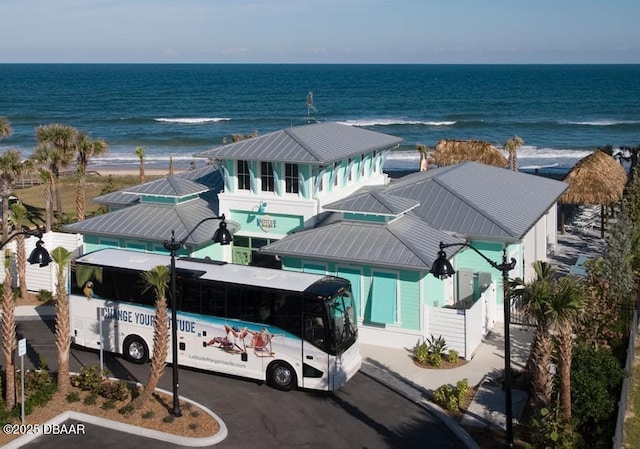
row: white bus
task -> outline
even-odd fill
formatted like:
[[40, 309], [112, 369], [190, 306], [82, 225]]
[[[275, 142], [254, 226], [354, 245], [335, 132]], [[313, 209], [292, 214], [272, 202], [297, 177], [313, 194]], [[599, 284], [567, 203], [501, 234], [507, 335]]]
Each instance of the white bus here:
[[[348, 280], [336, 277], [239, 265], [192, 258], [176, 258], [178, 364], [186, 366], [266, 381], [271, 386], [286, 391], [296, 387], [330, 391], [339, 389], [360, 369], [361, 359], [358, 348], [353, 302]], [[71, 335], [75, 345], [96, 349], [102, 344], [104, 350], [120, 354], [130, 362], [145, 363], [153, 353], [154, 294], [152, 289], [145, 289], [141, 274], [159, 265], [169, 266], [170, 256], [116, 249], [103, 249], [78, 257], [73, 261], [70, 279]], [[167, 291], [168, 305], [171, 306], [169, 285]], [[172, 362], [171, 349], [167, 361]]]

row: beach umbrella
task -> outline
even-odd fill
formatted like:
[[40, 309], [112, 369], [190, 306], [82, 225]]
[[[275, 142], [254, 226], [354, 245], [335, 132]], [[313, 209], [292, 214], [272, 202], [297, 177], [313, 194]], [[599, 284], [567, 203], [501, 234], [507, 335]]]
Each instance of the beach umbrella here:
[[487, 142], [479, 140], [456, 140], [446, 139], [438, 142], [429, 159], [429, 163], [441, 166], [446, 166], [456, 164], [463, 161], [472, 161], [502, 168], [506, 167], [508, 162], [505, 156], [494, 146]]
[[563, 195], [559, 198], [559, 202], [565, 204], [588, 205], [601, 205], [601, 237], [604, 238], [604, 206], [616, 204], [622, 197], [627, 180], [627, 175], [624, 169], [615, 158], [599, 150], [597, 150], [579, 161], [567, 174], [563, 181], [570, 185]]

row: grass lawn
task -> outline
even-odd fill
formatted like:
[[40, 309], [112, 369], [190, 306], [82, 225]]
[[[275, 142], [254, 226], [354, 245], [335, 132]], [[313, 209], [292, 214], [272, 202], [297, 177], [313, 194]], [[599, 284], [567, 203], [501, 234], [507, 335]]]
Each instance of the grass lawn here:
[[[87, 176], [85, 199], [86, 205], [85, 216], [89, 217], [98, 212], [100, 206], [90, 200], [105, 193], [139, 184], [139, 177], [135, 175], [110, 175], [104, 176], [98, 174]], [[30, 219], [35, 226], [44, 226], [44, 184], [25, 188], [17, 189], [14, 193], [26, 207], [30, 215]], [[77, 212], [76, 207], [76, 197], [77, 181], [75, 177], [60, 178], [60, 184], [62, 211], [62, 215], [68, 223], [75, 221]], [[147, 177], [147, 182], [159, 178], [160, 177]], [[54, 211], [56, 208], [56, 200], [54, 195], [53, 202]]]

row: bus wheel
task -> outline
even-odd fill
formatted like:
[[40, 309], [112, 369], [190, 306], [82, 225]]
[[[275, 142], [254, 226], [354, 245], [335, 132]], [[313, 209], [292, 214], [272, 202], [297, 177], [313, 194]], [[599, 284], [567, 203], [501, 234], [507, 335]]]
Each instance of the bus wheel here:
[[127, 361], [138, 364], [142, 364], [147, 362], [149, 353], [147, 346], [143, 339], [136, 335], [132, 335], [127, 337], [124, 342], [123, 347], [123, 356]]
[[293, 369], [290, 365], [284, 362], [273, 362], [269, 367], [267, 376], [269, 385], [281, 391], [290, 391], [295, 387], [297, 383], [295, 371]]

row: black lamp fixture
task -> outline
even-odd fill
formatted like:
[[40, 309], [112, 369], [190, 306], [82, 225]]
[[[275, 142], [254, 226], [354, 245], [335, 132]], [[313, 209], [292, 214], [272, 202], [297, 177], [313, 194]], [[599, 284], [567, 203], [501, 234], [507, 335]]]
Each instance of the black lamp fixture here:
[[40, 267], [44, 267], [53, 261], [48, 251], [44, 247], [44, 243], [42, 239], [43, 233], [41, 229], [37, 228], [34, 230], [26, 230], [17, 232], [13, 234], [6, 240], [0, 244], [0, 250], [6, 246], [12, 239], [20, 235], [30, 236], [34, 236], [38, 238], [36, 245], [27, 260], [30, 265], [39, 264]]
[[232, 238], [231, 234], [227, 227], [224, 214], [220, 216], [209, 217], [202, 220], [182, 239], [176, 242], [175, 235], [175, 231], [172, 229], [171, 239], [163, 242], [164, 248], [170, 251], [171, 261], [170, 273], [171, 279], [171, 318], [172, 340], [172, 359], [173, 377], [172, 381], [173, 391], [173, 407], [172, 414], [176, 417], [182, 416], [179, 403], [179, 396], [178, 391], [179, 387], [178, 378], [178, 364], [177, 321], [177, 297], [176, 280], [177, 276], [175, 260], [177, 251], [184, 246], [188, 238], [205, 222], [212, 220], [221, 220], [218, 228], [215, 232], [212, 238], [213, 242], [223, 245], [231, 244]]
[[455, 270], [448, 260], [444, 249], [455, 246], [464, 247], [468, 247], [482, 257], [489, 265], [502, 272], [503, 292], [504, 323], [505, 328], [504, 351], [505, 369], [504, 380], [505, 402], [506, 432], [506, 448], [514, 448], [513, 423], [513, 415], [511, 381], [510, 338], [510, 303], [508, 296], [509, 271], [513, 269], [517, 261], [513, 258], [508, 262], [506, 245], [503, 249], [502, 263], [498, 263], [494, 262], [473, 246], [467, 243], [457, 243], [445, 244], [440, 241], [438, 255], [431, 268], [430, 273], [441, 279], [447, 278], [455, 274]]

